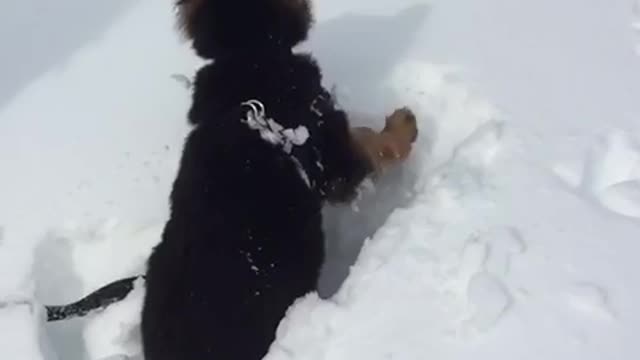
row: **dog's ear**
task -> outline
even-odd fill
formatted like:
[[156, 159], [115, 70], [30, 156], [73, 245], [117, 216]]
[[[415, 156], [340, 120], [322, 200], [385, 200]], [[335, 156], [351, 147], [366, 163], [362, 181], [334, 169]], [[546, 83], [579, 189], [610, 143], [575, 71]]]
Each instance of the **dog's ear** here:
[[192, 40], [194, 35], [194, 23], [195, 15], [203, 4], [204, 0], [178, 0], [176, 3], [176, 7], [178, 20], [178, 24], [179, 28], [182, 32], [188, 39]]
[[282, 47], [292, 47], [306, 39], [313, 20], [309, 0], [177, 0], [176, 4], [179, 25], [186, 37], [193, 41], [193, 46], [199, 56], [212, 59], [221, 54], [256, 47], [263, 47], [272, 44]]

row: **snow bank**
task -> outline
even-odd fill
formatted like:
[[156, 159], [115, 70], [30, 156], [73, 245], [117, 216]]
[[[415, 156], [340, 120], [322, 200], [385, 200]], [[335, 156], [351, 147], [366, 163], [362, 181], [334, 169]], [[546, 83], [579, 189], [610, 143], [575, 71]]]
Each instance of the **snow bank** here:
[[3, 333], [0, 337], [0, 348], [4, 357], [9, 359], [24, 360], [38, 360], [53, 359], [54, 354], [51, 351], [47, 343], [48, 339], [46, 335], [41, 334], [43, 314], [39, 305], [30, 302], [26, 300], [13, 299], [0, 302], [0, 329]]

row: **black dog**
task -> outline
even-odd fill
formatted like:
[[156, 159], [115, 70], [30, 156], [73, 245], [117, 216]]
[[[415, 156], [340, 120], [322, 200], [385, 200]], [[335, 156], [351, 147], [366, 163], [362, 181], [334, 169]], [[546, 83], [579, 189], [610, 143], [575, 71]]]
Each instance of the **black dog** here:
[[194, 84], [193, 103], [188, 115], [193, 128], [186, 141], [179, 169], [171, 195], [171, 214], [160, 243], [154, 250], [148, 262], [142, 320], [143, 349], [146, 360], [262, 359], [274, 339], [277, 326], [294, 300], [315, 290], [324, 255], [321, 210], [324, 201], [343, 202], [354, 197], [357, 185], [374, 169], [372, 163], [351, 136], [346, 114], [336, 108], [330, 95], [322, 86], [320, 69], [309, 55], [294, 54], [292, 47], [306, 38], [311, 21], [310, 7], [306, 0], [182, 0], [177, 3], [180, 18], [197, 54], [214, 61], [198, 71]]

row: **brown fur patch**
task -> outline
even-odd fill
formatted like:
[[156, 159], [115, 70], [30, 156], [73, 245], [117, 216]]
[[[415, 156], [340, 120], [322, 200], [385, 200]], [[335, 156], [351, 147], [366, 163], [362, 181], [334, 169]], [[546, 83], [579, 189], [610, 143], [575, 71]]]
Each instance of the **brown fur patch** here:
[[368, 156], [376, 172], [379, 173], [388, 167], [404, 160], [409, 156], [413, 144], [417, 138], [418, 129], [415, 115], [407, 108], [402, 108], [395, 111], [386, 118], [386, 122], [384, 130], [378, 133], [371, 129], [366, 127], [358, 127], [352, 129], [352, 136], [361, 148]]
[[193, 18], [203, 4], [205, 0], [178, 0], [176, 4], [177, 8], [178, 24], [179, 29], [190, 39], [192, 39], [194, 35], [193, 22]]

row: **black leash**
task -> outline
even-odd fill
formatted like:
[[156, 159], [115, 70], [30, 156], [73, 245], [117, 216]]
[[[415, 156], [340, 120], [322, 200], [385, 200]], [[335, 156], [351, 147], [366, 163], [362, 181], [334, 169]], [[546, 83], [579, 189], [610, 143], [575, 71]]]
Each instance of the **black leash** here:
[[113, 282], [102, 287], [83, 298], [73, 303], [65, 305], [49, 305], [45, 306], [47, 313], [47, 322], [65, 320], [85, 316], [91, 312], [103, 310], [114, 303], [123, 300], [134, 288], [135, 281], [141, 278], [144, 279], [144, 275], [121, 279]]

